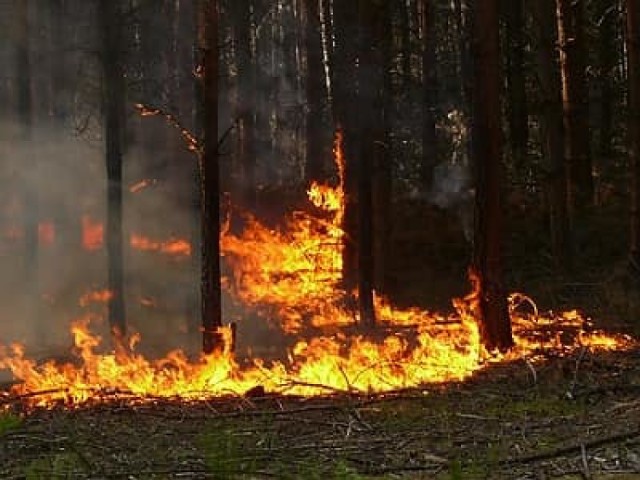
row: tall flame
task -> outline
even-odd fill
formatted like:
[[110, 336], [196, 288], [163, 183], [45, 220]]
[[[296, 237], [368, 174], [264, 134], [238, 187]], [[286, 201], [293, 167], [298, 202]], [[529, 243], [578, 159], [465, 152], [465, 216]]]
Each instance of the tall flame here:
[[[418, 386], [425, 383], [463, 380], [488, 363], [525, 357], [534, 358], [540, 352], [551, 348], [561, 353], [569, 353], [583, 347], [610, 349], [627, 347], [635, 343], [631, 338], [586, 330], [587, 322], [578, 312], [541, 315], [535, 309], [530, 313], [522, 313], [518, 306], [529, 299], [516, 293], [510, 299], [513, 328], [516, 346], [509, 354], [489, 356], [483, 351], [475, 315], [478, 295], [477, 284], [467, 297], [454, 300], [455, 312], [447, 316], [418, 309], [397, 309], [384, 299], [375, 297], [378, 329], [365, 333], [358, 331], [354, 312], [344, 302], [345, 293], [339, 287], [342, 257], [343, 233], [340, 227], [344, 213], [343, 161], [339, 135], [334, 149], [340, 176], [336, 187], [313, 183], [307, 195], [320, 214], [295, 212], [281, 229], [269, 229], [254, 218], [249, 218], [245, 232], [238, 236], [225, 231], [221, 244], [226, 261], [233, 271], [231, 293], [247, 305], [270, 318], [276, 317], [283, 332], [294, 333], [308, 327], [316, 327], [319, 334], [309, 340], [299, 340], [290, 351], [288, 361], [266, 361], [257, 357], [241, 363], [235, 359], [231, 349], [232, 329], [225, 327], [221, 330], [226, 345], [222, 351], [192, 361], [183, 351], [172, 351], [160, 360], [150, 360], [135, 352], [135, 337], [128, 351], [118, 351], [118, 355], [98, 353], [101, 339], [89, 331], [89, 316], [74, 323], [71, 328], [77, 362], [61, 364], [52, 361], [41, 365], [28, 357], [23, 346], [15, 345], [0, 351], [0, 368], [9, 368], [19, 382], [13, 388], [13, 395], [24, 395], [23, 401], [31, 405], [49, 406], [59, 401], [71, 406], [98, 399], [105, 393], [133, 397], [138, 400], [156, 396], [195, 399], [216, 395], [241, 394], [259, 386], [269, 391], [302, 395], [314, 395], [339, 392], [378, 392]], [[95, 291], [81, 298], [81, 306], [107, 301], [111, 294], [107, 291]]]

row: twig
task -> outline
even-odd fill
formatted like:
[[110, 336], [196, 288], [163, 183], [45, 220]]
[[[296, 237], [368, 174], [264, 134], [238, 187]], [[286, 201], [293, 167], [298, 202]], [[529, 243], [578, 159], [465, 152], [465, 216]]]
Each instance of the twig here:
[[550, 450], [535, 453], [519, 457], [502, 459], [498, 463], [502, 465], [507, 464], [525, 464], [543, 460], [547, 460], [581, 451], [587, 448], [596, 448], [607, 444], [625, 440], [640, 436], [640, 429], [636, 429], [631, 431], [615, 434], [594, 439], [586, 442], [582, 442], [565, 446]]

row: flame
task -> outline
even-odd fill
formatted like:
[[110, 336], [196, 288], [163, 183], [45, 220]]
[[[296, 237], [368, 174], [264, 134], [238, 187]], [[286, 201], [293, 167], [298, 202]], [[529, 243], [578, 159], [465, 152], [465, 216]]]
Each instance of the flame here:
[[[238, 237], [225, 231], [221, 243], [226, 260], [234, 274], [227, 281], [231, 293], [250, 307], [270, 318], [278, 317], [283, 332], [290, 333], [316, 328], [316, 337], [300, 340], [290, 349], [287, 361], [270, 361], [254, 358], [242, 363], [236, 360], [231, 350], [232, 328], [224, 327], [220, 332], [225, 340], [222, 350], [193, 360], [180, 350], [172, 351], [160, 360], [150, 360], [135, 352], [138, 336], [131, 337], [128, 351], [118, 350], [118, 354], [100, 352], [101, 338], [90, 331], [90, 316], [75, 322], [71, 329], [77, 362], [62, 364], [51, 362], [40, 365], [28, 357], [23, 346], [13, 345], [0, 351], [0, 368], [8, 368], [19, 381], [11, 390], [28, 405], [48, 407], [61, 402], [70, 407], [98, 400], [106, 394], [142, 401], [159, 397], [179, 397], [186, 400], [244, 393], [259, 386], [267, 391], [308, 396], [340, 392], [381, 392], [418, 386], [426, 383], [464, 380], [490, 363], [525, 358], [534, 361], [549, 349], [560, 354], [569, 354], [583, 347], [608, 350], [626, 348], [637, 344], [630, 337], [589, 330], [589, 322], [576, 311], [559, 314], [540, 314], [532, 301], [522, 294], [514, 294], [509, 299], [516, 346], [506, 354], [490, 354], [482, 349], [477, 321], [478, 284], [471, 276], [472, 290], [466, 297], [454, 300], [454, 313], [443, 315], [416, 308], [398, 309], [379, 296], [374, 297], [378, 322], [376, 330], [365, 333], [357, 330], [357, 313], [344, 302], [345, 294], [339, 287], [343, 233], [340, 227], [344, 210], [344, 200], [341, 146], [338, 136], [335, 149], [339, 173], [338, 186], [312, 184], [307, 195], [319, 214], [295, 212], [280, 229], [270, 229], [249, 217], [246, 230]], [[109, 300], [109, 291], [88, 292], [80, 301], [81, 306]]]
[[104, 225], [100, 222], [96, 222], [88, 215], [82, 215], [82, 244], [84, 249], [88, 251], [95, 251], [102, 248], [104, 239]]
[[161, 253], [176, 257], [187, 257], [191, 255], [191, 245], [189, 241], [182, 239], [173, 238], [166, 241], [154, 241], [140, 234], [132, 234], [130, 238], [130, 244], [132, 248], [142, 251], [152, 251]]
[[55, 241], [55, 224], [51, 221], [43, 221], [38, 224], [38, 236], [40, 245], [47, 246], [52, 245]]

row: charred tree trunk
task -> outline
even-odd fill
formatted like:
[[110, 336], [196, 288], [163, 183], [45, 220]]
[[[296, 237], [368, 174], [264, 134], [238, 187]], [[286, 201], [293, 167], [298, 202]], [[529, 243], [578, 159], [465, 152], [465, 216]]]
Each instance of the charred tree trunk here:
[[586, 61], [584, 20], [585, 0], [557, 0], [558, 35], [560, 48], [560, 57], [565, 135], [565, 159], [568, 164], [568, 199], [571, 217], [580, 216], [593, 204], [594, 193], [590, 147], [590, 137], [588, 119], [588, 93], [586, 75]]
[[540, 125], [543, 155], [547, 162], [548, 169], [547, 184], [549, 211], [549, 223], [552, 252], [556, 269], [560, 272], [570, 271], [572, 266], [572, 257], [567, 206], [567, 193], [566, 164], [564, 160], [564, 133], [561, 88], [561, 80], [557, 50], [557, 37], [555, 0], [530, 0], [536, 31], [538, 75], [541, 103], [540, 110]]
[[374, 59], [378, 64], [379, 74], [376, 78], [378, 85], [378, 97], [373, 106], [375, 111], [374, 116], [375, 122], [373, 168], [374, 173], [373, 184], [374, 246], [374, 282], [375, 290], [384, 295], [388, 294], [391, 282], [389, 265], [391, 257], [390, 246], [390, 239], [392, 228], [392, 169], [390, 153], [391, 149], [391, 113], [393, 109], [394, 94], [392, 77], [393, 51], [393, 23], [389, 2], [384, 2], [377, 7], [381, 10], [374, 20], [374, 30], [376, 45], [376, 54]]
[[[373, 187], [374, 166], [382, 164], [385, 149], [384, 122], [384, 57], [382, 38], [384, 30], [384, 20], [386, 12], [380, 2], [368, 0], [358, 0], [359, 46], [359, 59], [357, 73], [358, 111], [358, 126], [360, 131], [358, 149], [358, 293], [360, 321], [364, 325], [371, 327], [376, 323], [373, 296], [373, 290], [375, 281], [374, 232]], [[379, 223], [385, 224], [385, 219], [379, 218]]]
[[506, 0], [503, 2], [506, 31], [507, 64], [506, 73], [508, 102], [506, 102], [509, 128], [509, 145], [515, 167], [518, 171], [525, 164], [529, 134], [525, 66], [525, 49], [526, 45], [525, 32], [525, 21], [524, 0]]
[[503, 217], [500, 192], [502, 173], [502, 144], [500, 94], [500, 70], [498, 0], [486, 0], [482, 2], [475, 2], [472, 16], [473, 91], [472, 126], [472, 158], [476, 176], [476, 200], [473, 268], [479, 281], [479, 318], [482, 340], [488, 350], [508, 350], [513, 344], [511, 326], [503, 283], [502, 262], [502, 227]]
[[327, 96], [326, 86], [323, 62], [323, 49], [322, 44], [319, 0], [302, 0], [306, 21], [305, 29], [306, 73], [306, 160], [305, 175], [307, 182], [324, 179], [325, 175], [325, 160], [327, 152], [327, 138], [324, 132], [324, 100]]
[[201, 282], [203, 353], [209, 354], [223, 346], [219, 330], [222, 325], [222, 310], [220, 268], [219, 177], [218, 144], [218, 6], [217, 0], [200, 0], [199, 10], [198, 43], [201, 55], [202, 115], [203, 149], [201, 153], [201, 226], [202, 230], [201, 247]]
[[426, 189], [431, 188], [434, 167], [437, 161], [436, 116], [435, 112], [437, 99], [437, 64], [434, 4], [432, 0], [421, 0], [422, 59], [423, 97], [422, 162], [421, 168], [422, 182]]
[[630, 257], [631, 265], [636, 272], [640, 270], [640, 0], [626, 0], [626, 35], [628, 62], [628, 73], [629, 93], [628, 102], [629, 128], [628, 132], [630, 145], [631, 185], [631, 228]]
[[357, 157], [360, 153], [357, 147], [360, 133], [357, 128], [357, 121], [356, 114], [358, 106], [354, 99], [356, 71], [356, 52], [354, 38], [357, 38], [358, 12], [358, 2], [334, 2], [333, 18], [334, 22], [333, 27], [335, 42], [334, 54], [332, 60], [331, 85], [333, 96], [333, 111], [336, 128], [343, 131], [343, 144], [345, 159], [345, 212], [343, 224], [343, 229], [345, 233], [345, 242], [343, 250], [343, 265], [342, 280], [343, 288], [350, 294], [358, 285], [357, 274], [358, 266], [357, 239], [358, 235], [357, 184]]
[[614, 94], [613, 79], [613, 74], [619, 59], [616, 43], [616, 34], [617, 2], [612, 0], [597, 0], [596, 5], [596, 19], [598, 27], [597, 37], [598, 41], [597, 50], [598, 74], [598, 81], [600, 89], [600, 100], [599, 131], [597, 149], [597, 155], [600, 161], [611, 159], [612, 155], [613, 121]]
[[104, 111], [105, 145], [107, 180], [107, 206], [106, 239], [108, 270], [108, 288], [111, 293], [111, 297], [108, 303], [108, 317], [112, 335], [116, 348], [122, 348], [126, 329], [124, 293], [123, 256], [123, 185], [123, 144], [125, 125], [125, 89], [122, 53], [121, 13], [118, 2], [111, 0], [101, 0], [99, 6], [100, 21], [102, 25], [103, 43], [102, 49], [104, 77], [103, 97]]

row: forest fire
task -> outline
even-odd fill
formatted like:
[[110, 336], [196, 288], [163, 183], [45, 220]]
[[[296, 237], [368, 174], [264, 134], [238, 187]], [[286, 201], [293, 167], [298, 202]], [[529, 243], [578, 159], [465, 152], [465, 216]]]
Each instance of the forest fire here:
[[[137, 335], [132, 336], [128, 350], [105, 354], [98, 352], [102, 339], [90, 331], [89, 316], [74, 322], [71, 328], [77, 361], [65, 364], [50, 362], [41, 365], [27, 356], [23, 346], [14, 345], [1, 351], [0, 367], [9, 369], [18, 382], [12, 389], [11, 395], [22, 395], [28, 405], [46, 407], [61, 403], [67, 406], [77, 406], [105, 395], [141, 401], [158, 397], [175, 397], [190, 400], [222, 395], [241, 395], [256, 388], [270, 392], [308, 396], [342, 392], [357, 393], [381, 392], [413, 387], [428, 383], [463, 380], [490, 363], [526, 358], [534, 360], [541, 352], [552, 349], [562, 355], [581, 348], [622, 349], [635, 343], [628, 337], [587, 330], [587, 321], [577, 312], [554, 314], [523, 313], [518, 306], [527, 298], [517, 294], [511, 297], [512, 318], [516, 347], [506, 355], [490, 354], [483, 350], [476, 318], [477, 295], [474, 290], [466, 297], [454, 301], [455, 313], [443, 316], [418, 309], [397, 309], [381, 298], [376, 298], [378, 326], [375, 332], [357, 332], [358, 316], [342, 303], [346, 293], [340, 289], [343, 200], [341, 173], [337, 187], [315, 184], [309, 189], [309, 199], [321, 214], [295, 213], [281, 230], [268, 229], [253, 218], [248, 221], [246, 229], [239, 237], [225, 231], [221, 247], [234, 276], [229, 291], [247, 306], [278, 320], [282, 332], [293, 334], [307, 328], [317, 328], [319, 333], [310, 340], [298, 340], [289, 353], [288, 361], [272, 361], [256, 358], [244, 361], [235, 358], [231, 348], [231, 328], [223, 328], [224, 350], [192, 360], [182, 351], [173, 351], [160, 360], [150, 360], [136, 352]], [[82, 298], [81, 305], [107, 301], [111, 294], [107, 291], [95, 291]], [[337, 166], [342, 173], [339, 142], [336, 147]], [[150, 250], [163, 251], [159, 242]]]

